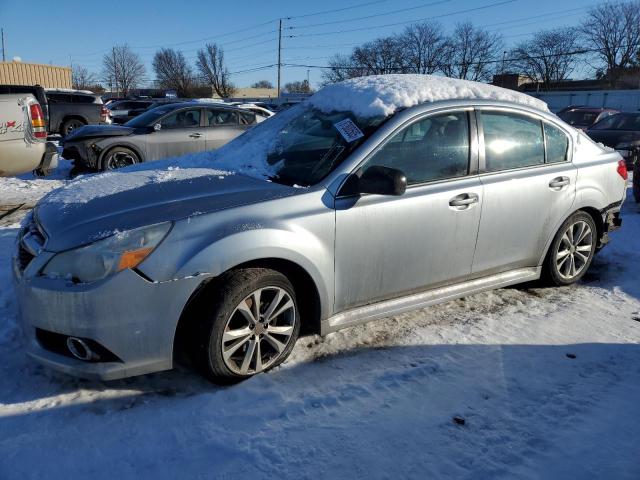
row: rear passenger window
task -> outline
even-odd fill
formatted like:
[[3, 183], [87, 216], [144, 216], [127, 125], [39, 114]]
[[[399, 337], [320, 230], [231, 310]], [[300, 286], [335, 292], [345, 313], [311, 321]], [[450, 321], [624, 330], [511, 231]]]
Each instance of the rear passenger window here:
[[227, 110], [207, 110], [209, 126], [226, 125], [238, 125], [238, 118], [235, 111]]
[[544, 164], [545, 158], [542, 127], [542, 122], [523, 115], [504, 112], [492, 112], [482, 111], [481, 115], [484, 134], [486, 171], [491, 172]]
[[406, 127], [393, 136], [390, 140], [367, 161], [363, 170], [370, 166], [385, 166], [401, 170], [406, 176], [408, 185], [417, 184], [467, 175], [469, 164], [469, 127], [468, 114], [464, 112], [457, 112], [430, 116], [417, 121]]
[[243, 125], [251, 125], [256, 123], [256, 117], [254, 113], [244, 112], [239, 112], [240, 118], [240, 123]]
[[559, 129], [549, 124], [545, 123], [544, 125], [546, 148], [547, 163], [557, 163], [567, 161], [568, 157], [568, 153], [569, 141], [567, 135]]

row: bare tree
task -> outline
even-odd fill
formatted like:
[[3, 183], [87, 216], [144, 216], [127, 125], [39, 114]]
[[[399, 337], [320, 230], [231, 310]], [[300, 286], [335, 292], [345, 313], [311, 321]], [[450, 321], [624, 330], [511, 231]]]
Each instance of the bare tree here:
[[526, 76], [533, 81], [543, 83], [544, 88], [549, 89], [552, 83], [556, 83], [567, 79], [576, 66], [577, 58], [573, 52], [577, 51], [578, 45], [577, 31], [571, 27], [537, 32], [532, 39], [521, 43], [510, 52], [511, 61], [510, 66]]
[[313, 91], [310, 86], [306, 79], [302, 81], [296, 81], [288, 83], [284, 85], [284, 91], [290, 93], [312, 93]]
[[385, 37], [374, 40], [354, 49], [351, 58], [354, 66], [363, 68], [366, 75], [396, 73], [404, 73], [407, 69], [402, 49], [402, 45], [397, 38], [391, 37]]
[[111, 52], [103, 55], [103, 79], [110, 84], [115, 85], [116, 91], [121, 92], [123, 96], [127, 96], [131, 90], [136, 88], [142, 81], [145, 74], [145, 68], [140, 56], [132, 51], [129, 46], [125, 45], [113, 46]]
[[439, 70], [442, 51], [446, 46], [447, 39], [443, 32], [442, 27], [438, 22], [425, 22], [408, 26], [398, 38], [408, 68], [412, 73], [431, 74]]
[[194, 79], [192, 69], [188, 64], [182, 52], [169, 48], [163, 48], [155, 53], [153, 61], [153, 67], [159, 84], [162, 88], [176, 90], [181, 97], [188, 97], [190, 94], [194, 85]]
[[472, 23], [467, 22], [457, 25], [452, 35], [442, 49], [441, 71], [447, 76], [477, 81], [487, 80], [491, 78], [495, 63], [501, 54], [502, 39], [500, 35], [491, 33], [479, 27], [475, 27]]
[[81, 65], [73, 65], [72, 72], [72, 85], [74, 89], [83, 90], [87, 90], [95, 86], [97, 82], [94, 74], [90, 72], [87, 68]]
[[212, 88], [219, 97], [224, 98], [232, 96], [236, 89], [230, 81], [229, 73], [224, 61], [224, 54], [223, 49], [218, 46], [215, 44], [207, 44], [204, 49], [198, 49], [196, 65], [203, 78]]
[[260, 80], [251, 85], [252, 88], [256, 88], [273, 89], [274, 87], [272, 83], [270, 81], [266, 80]]
[[596, 55], [605, 65], [611, 84], [615, 85], [621, 73], [621, 69], [627, 68], [633, 64], [640, 46], [640, 1], [622, 2], [616, 1], [601, 4], [590, 9], [580, 28], [587, 47], [596, 51]]
[[343, 81], [347, 79], [366, 75], [364, 68], [356, 66], [352, 60], [351, 56], [341, 54], [337, 54], [328, 60], [329, 69], [324, 70], [322, 73], [322, 85], [326, 85]]

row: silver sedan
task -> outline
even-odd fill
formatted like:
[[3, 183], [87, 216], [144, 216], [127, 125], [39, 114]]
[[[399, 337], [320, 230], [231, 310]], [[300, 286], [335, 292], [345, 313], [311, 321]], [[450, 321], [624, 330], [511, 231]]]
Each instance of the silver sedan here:
[[[128, 172], [126, 182], [141, 181], [135, 189], [116, 182], [122, 175], [84, 180], [76, 188], [54, 193], [42, 202], [20, 232], [14, 262], [15, 279], [29, 355], [47, 365], [80, 376], [112, 379], [172, 368], [176, 351], [184, 349], [203, 373], [217, 382], [236, 381], [277, 366], [287, 358], [299, 334], [320, 334], [490, 289], [541, 279], [552, 285], [570, 285], [584, 276], [596, 252], [608, 242], [608, 233], [620, 225], [619, 211], [626, 188], [626, 169], [619, 155], [596, 144], [549, 112], [525, 104], [492, 99], [464, 98], [420, 103], [383, 118], [303, 103], [261, 124], [224, 148], [234, 162], [247, 164], [263, 145], [276, 145], [265, 161], [274, 173], [266, 180], [237, 173], [228, 175], [170, 171], [176, 181], [145, 184], [149, 171]], [[99, 196], [91, 196], [107, 182], [114, 183]], [[340, 105], [345, 105], [344, 96], [331, 95]], [[263, 160], [254, 158], [253, 169]]]
[[248, 110], [229, 106], [221, 103], [205, 103], [184, 102], [161, 105], [151, 109], [122, 125], [83, 126], [62, 141], [63, 149], [62, 156], [68, 160], [74, 160], [76, 166], [102, 170], [111, 170], [147, 161], [217, 149], [241, 134], [256, 123], [256, 114]]

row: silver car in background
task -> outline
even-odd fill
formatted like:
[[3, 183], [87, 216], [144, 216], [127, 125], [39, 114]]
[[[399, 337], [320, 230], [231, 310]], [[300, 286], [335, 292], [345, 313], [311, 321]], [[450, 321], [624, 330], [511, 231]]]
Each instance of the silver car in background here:
[[[237, 173], [230, 175], [206, 174], [159, 185], [145, 183], [137, 188], [106, 193], [94, 199], [70, 199], [73, 189], [43, 200], [19, 234], [14, 271], [28, 353], [46, 365], [79, 376], [112, 379], [172, 368], [176, 351], [184, 349], [203, 373], [217, 382], [233, 382], [277, 366], [288, 357], [299, 334], [326, 334], [349, 326], [487, 290], [540, 279], [553, 285], [570, 285], [584, 276], [596, 251], [608, 241], [608, 232], [620, 225], [619, 213], [626, 187], [626, 170], [619, 154], [600, 147], [550, 113], [525, 104], [484, 98], [456, 98], [421, 103], [386, 116], [362, 117], [352, 111], [319, 109], [310, 101], [282, 112], [224, 148], [234, 159], [268, 138], [277, 122], [286, 122], [274, 133], [277, 147], [266, 160], [278, 169], [268, 181]], [[149, 173], [132, 171], [118, 176], [128, 181]]]
[[63, 158], [74, 161], [77, 166], [101, 170], [111, 170], [143, 162], [210, 150], [215, 150], [241, 134], [256, 123], [256, 113], [218, 103], [208, 104], [188, 102], [161, 105], [151, 109], [134, 118], [123, 125], [84, 126], [63, 140]]

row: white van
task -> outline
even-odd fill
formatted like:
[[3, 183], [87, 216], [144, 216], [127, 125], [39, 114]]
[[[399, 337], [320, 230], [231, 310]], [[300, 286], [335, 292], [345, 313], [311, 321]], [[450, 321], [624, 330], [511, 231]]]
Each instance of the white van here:
[[0, 94], [0, 176], [10, 176], [34, 171], [41, 175], [45, 175], [58, 166], [58, 156], [55, 145], [51, 142], [47, 142], [46, 122], [41, 106], [33, 95], [21, 93]]

